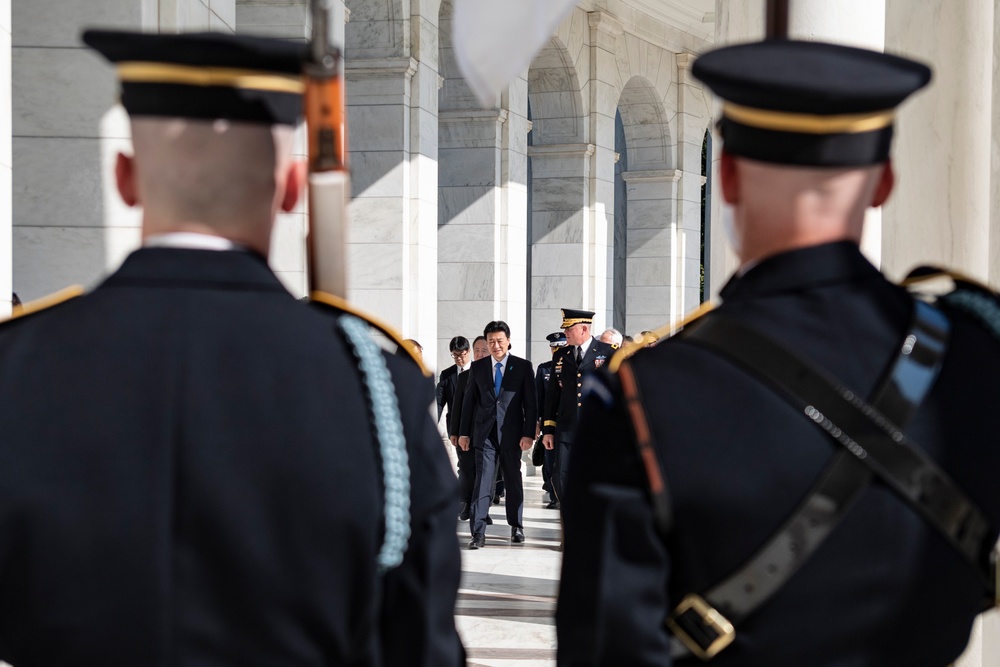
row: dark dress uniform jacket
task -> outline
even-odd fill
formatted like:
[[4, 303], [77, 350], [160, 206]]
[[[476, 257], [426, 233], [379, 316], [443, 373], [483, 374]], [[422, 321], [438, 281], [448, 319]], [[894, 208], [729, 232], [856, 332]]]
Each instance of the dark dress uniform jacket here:
[[453, 479], [431, 414], [432, 386], [408, 360], [387, 358], [396, 385], [412, 470], [412, 538], [402, 566], [380, 579], [375, 562], [382, 538], [381, 470], [356, 361], [327, 315], [297, 302], [281, 285], [261, 257], [246, 252], [141, 249], [91, 294], [0, 326], [0, 619], [0, 658], [16, 665], [286, 666], [291, 665], [460, 665], [465, 661], [452, 616], [460, 569], [454, 530]]
[[543, 433], [555, 435], [558, 441], [571, 442], [576, 426], [582, 400], [582, 389], [584, 376], [602, 366], [611, 359], [616, 350], [610, 345], [592, 337], [590, 345], [583, 357], [582, 363], [578, 366], [576, 360], [577, 346], [566, 346], [556, 352], [552, 360], [552, 370], [546, 390]]
[[[680, 338], [638, 352], [630, 363], [638, 382], [674, 507], [674, 524], [665, 545], [655, 531], [647, 494], [614, 378], [607, 378], [614, 400], [600, 400], [601, 390], [589, 393], [575, 447], [586, 454], [574, 457], [569, 482], [575, 502], [565, 510], [565, 556], [557, 617], [560, 665], [669, 665], [668, 633], [662, 622], [684, 594], [708, 589], [747, 561], [797, 506], [837, 450], [828, 436], [758, 380], [719, 357]], [[736, 642], [707, 664], [788, 666], [947, 665], [962, 652], [984, 593], [972, 568], [928, 523], [879, 481], [874, 483], [817, 551], [774, 597], [736, 628]], [[790, 252], [765, 260], [723, 290], [724, 305], [708, 317], [725, 315], [755, 328], [805, 356], [863, 396], [870, 396], [897, 355], [911, 322], [912, 297], [886, 280], [851, 243], [836, 243]], [[1000, 518], [997, 382], [1000, 377], [1000, 343], [970, 318], [953, 312], [951, 338], [938, 381], [906, 431], [989, 515], [995, 541]], [[702, 664], [695, 657], [676, 664]]]
[[457, 365], [452, 365], [441, 372], [435, 389], [438, 412], [438, 419], [440, 419], [444, 410], [447, 408], [449, 415], [449, 421], [452, 410], [457, 387], [459, 374]]

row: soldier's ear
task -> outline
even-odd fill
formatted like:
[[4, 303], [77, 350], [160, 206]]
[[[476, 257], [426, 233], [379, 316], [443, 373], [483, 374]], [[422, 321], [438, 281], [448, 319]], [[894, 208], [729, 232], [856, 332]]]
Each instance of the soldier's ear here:
[[124, 203], [129, 207], [133, 207], [140, 203], [138, 193], [136, 182], [134, 158], [118, 152], [115, 167], [115, 176], [117, 189]]
[[870, 206], [876, 208], [884, 204], [893, 190], [895, 178], [891, 158], [884, 165]]
[[293, 160], [287, 168], [285, 176], [285, 188], [281, 203], [281, 210], [287, 213], [293, 211], [298, 203], [303, 191], [306, 177], [306, 163], [302, 160]]
[[739, 197], [739, 178], [736, 160], [733, 155], [723, 150], [721, 154], [720, 167], [720, 178], [722, 189], [723, 200], [729, 204], [734, 204], [738, 203]]

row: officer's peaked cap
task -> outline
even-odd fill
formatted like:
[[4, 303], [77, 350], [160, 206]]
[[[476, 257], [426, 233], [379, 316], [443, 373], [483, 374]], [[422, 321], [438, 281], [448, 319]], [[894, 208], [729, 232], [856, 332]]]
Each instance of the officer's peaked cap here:
[[570, 309], [562, 309], [563, 320], [561, 326], [562, 330], [579, 323], [583, 323], [592, 324], [595, 311], [589, 311]]
[[561, 347], [566, 346], [567, 343], [565, 333], [561, 331], [549, 334], [546, 338], [548, 341], [550, 347]]
[[119, 31], [89, 30], [83, 33], [83, 41], [116, 65], [121, 87], [121, 102], [131, 116], [153, 116], [216, 119], [274, 124], [295, 125], [301, 114], [304, 85], [302, 73], [308, 46], [301, 42], [277, 39], [217, 33], [156, 34]]
[[828, 167], [871, 165], [888, 160], [896, 106], [931, 80], [931, 70], [921, 63], [889, 54], [829, 43], [786, 40], [771, 40], [716, 49], [696, 59], [691, 72], [724, 101], [720, 126], [726, 152], [751, 159], [782, 164]]

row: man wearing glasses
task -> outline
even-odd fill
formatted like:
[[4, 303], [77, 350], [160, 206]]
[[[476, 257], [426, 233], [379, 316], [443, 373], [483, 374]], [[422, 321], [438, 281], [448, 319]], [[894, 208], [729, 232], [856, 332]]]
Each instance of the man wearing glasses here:
[[454, 336], [449, 343], [449, 350], [454, 364], [441, 372], [436, 389], [439, 422], [446, 408], [447, 412], [446, 424], [450, 442], [455, 447], [458, 461], [458, 475], [462, 505], [459, 516], [460, 520], [468, 520], [470, 501], [475, 475], [475, 461], [473, 452], [463, 451], [458, 445], [457, 430], [451, 427], [453, 421], [458, 422], [453, 418], [458, 412], [460, 376], [470, 369], [472, 361], [472, 351], [468, 339], [462, 336]]

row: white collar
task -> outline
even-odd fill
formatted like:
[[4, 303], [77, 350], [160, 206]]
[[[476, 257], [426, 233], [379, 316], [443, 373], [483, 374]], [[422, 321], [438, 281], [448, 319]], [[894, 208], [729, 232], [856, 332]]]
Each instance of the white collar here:
[[581, 351], [581, 356], [585, 356], [591, 344], [594, 339], [592, 335], [581, 345], [579, 347]]
[[229, 251], [239, 249], [238, 245], [228, 239], [218, 236], [208, 234], [192, 232], [172, 232], [168, 233], [150, 236], [143, 240], [143, 247], [152, 248], [175, 248], [220, 251]]

